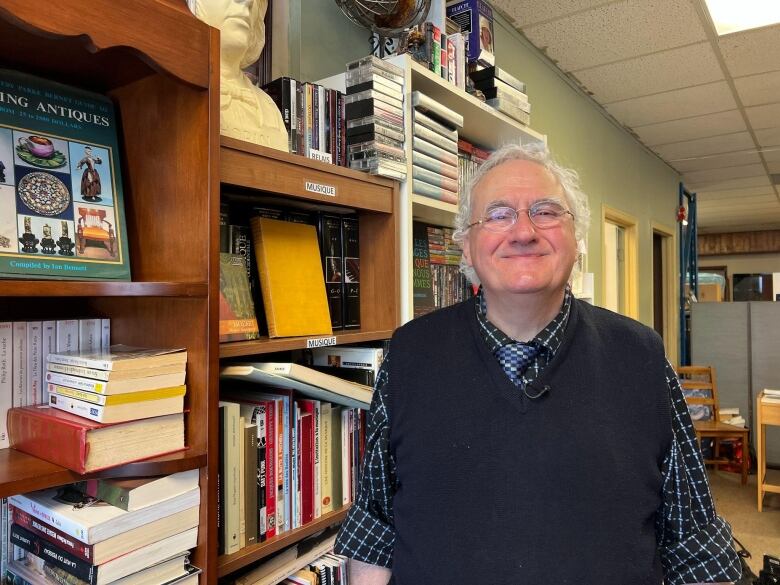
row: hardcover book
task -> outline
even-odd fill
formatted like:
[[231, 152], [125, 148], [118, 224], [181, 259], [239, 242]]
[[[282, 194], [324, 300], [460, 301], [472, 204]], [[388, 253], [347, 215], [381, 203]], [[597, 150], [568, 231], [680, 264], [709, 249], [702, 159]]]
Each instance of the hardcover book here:
[[263, 300], [270, 337], [275, 337], [332, 334], [331, 322], [315, 226], [258, 217], [253, 217], [251, 223]]
[[341, 217], [322, 213], [319, 217], [318, 231], [326, 289], [331, 320], [332, 329], [341, 329], [343, 325], [344, 274], [343, 267]]
[[0, 69], [0, 228], [0, 277], [71, 279], [131, 280], [123, 197], [117, 119], [112, 102], [107, 97], [11, 70]]
[[360, 313], [360, 257], [359, 234], [359, 221], [357, 217], [344, 216], [342, 220], [343, 270], [344, 280], [344, 310], [343, 325], [345, 329], [352, 329], [359, 328], [361, 324]]
[[219, 342], [259, 339], [259, 329], [245, 261], [240, 255], [220, 253], [220, 290], [219, 319]]
[[431, 272], [427, 225], [419, 222], [413, 222], [413, 309], [415, 318], [432, 311], [435, 307]]

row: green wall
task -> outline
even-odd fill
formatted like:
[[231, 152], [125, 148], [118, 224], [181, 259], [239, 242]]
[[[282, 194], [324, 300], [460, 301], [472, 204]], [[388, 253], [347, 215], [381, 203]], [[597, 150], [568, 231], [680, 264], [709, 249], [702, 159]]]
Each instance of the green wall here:
[[[497, 64], [526, 82], [532, 108], [532, 128], [547, 135], [550, 149], [562, 163], [579, 171], [584, 190], [590, 197], [593, 218], [589, 238], [588, 271], [595, 273], [595, 298], [598, 304], [602, 298], [601, 273], [601, 219], [603, 203], [635, 217], [638, 222], [639, 318], [645, 324], [652, 324], [652, 221], [675, 230], [678, 174], [640, 144], [627, 132], [608, 119], [599, 106], [573, 85], [536, 49], [499, 16], [495, 24]], [[291, 71], [300, 70], [302, 80], [315, 80], [341, 72], [345, 63], [368, 53], [366, 32], [343, 16], [333, 0], [292, 0], [301, 3], [299, 36], [290, 43], [299, 42], [300, 63], [291, 65]], [[291, 22], [291, 38], [294, 26]]]

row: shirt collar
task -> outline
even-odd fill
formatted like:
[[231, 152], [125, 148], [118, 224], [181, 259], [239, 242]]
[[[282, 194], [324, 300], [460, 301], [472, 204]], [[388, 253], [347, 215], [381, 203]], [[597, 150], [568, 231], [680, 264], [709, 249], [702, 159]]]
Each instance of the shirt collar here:
[[[528, 344], [535, 345], [550, 358], [554, 356], [561, 344], [563, 337], [563, 333], [567, 324], [573, 297], [568, 285], [565, 290], [563, 303], [560, 310], [553, 320], [544, 327]], [[487, 305], [482, 288], [480, 287], [475, 304], [476, 315], [482, 335], [491, 353], [495, 354], [500, 348], [511, 344], [520, 343], [513, 339], [488, 320], [487, 315]]]

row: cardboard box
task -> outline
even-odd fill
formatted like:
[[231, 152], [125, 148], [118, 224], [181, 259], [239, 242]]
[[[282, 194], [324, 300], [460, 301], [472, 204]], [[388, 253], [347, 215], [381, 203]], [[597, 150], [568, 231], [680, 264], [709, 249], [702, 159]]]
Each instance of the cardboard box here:
[[706, 284], [699, 284], [698, 288], [699, 292], [698, 299], [699, 302], [723, 302], [723, 289], [718, 283], [708, 283]]
[[484, 66], [490, 66], [495, 64], [494, 36], [493, 31], [493, 12], [489, 4], [483, 0], [452, 0], [447, 2], [446, 13], [447, 17], [458, 24], [466, 37], [466, 54], [469, 62], [476, 62]]

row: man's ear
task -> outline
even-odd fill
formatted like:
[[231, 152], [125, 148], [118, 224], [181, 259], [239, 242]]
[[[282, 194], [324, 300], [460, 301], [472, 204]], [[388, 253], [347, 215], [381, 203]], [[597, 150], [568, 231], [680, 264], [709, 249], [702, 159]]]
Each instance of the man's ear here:
[[473, 266], [470, 255], [470, 231], [466, 232], [466, 233], [462, 242], [462, 247], [463, 257], [467, 266]]

